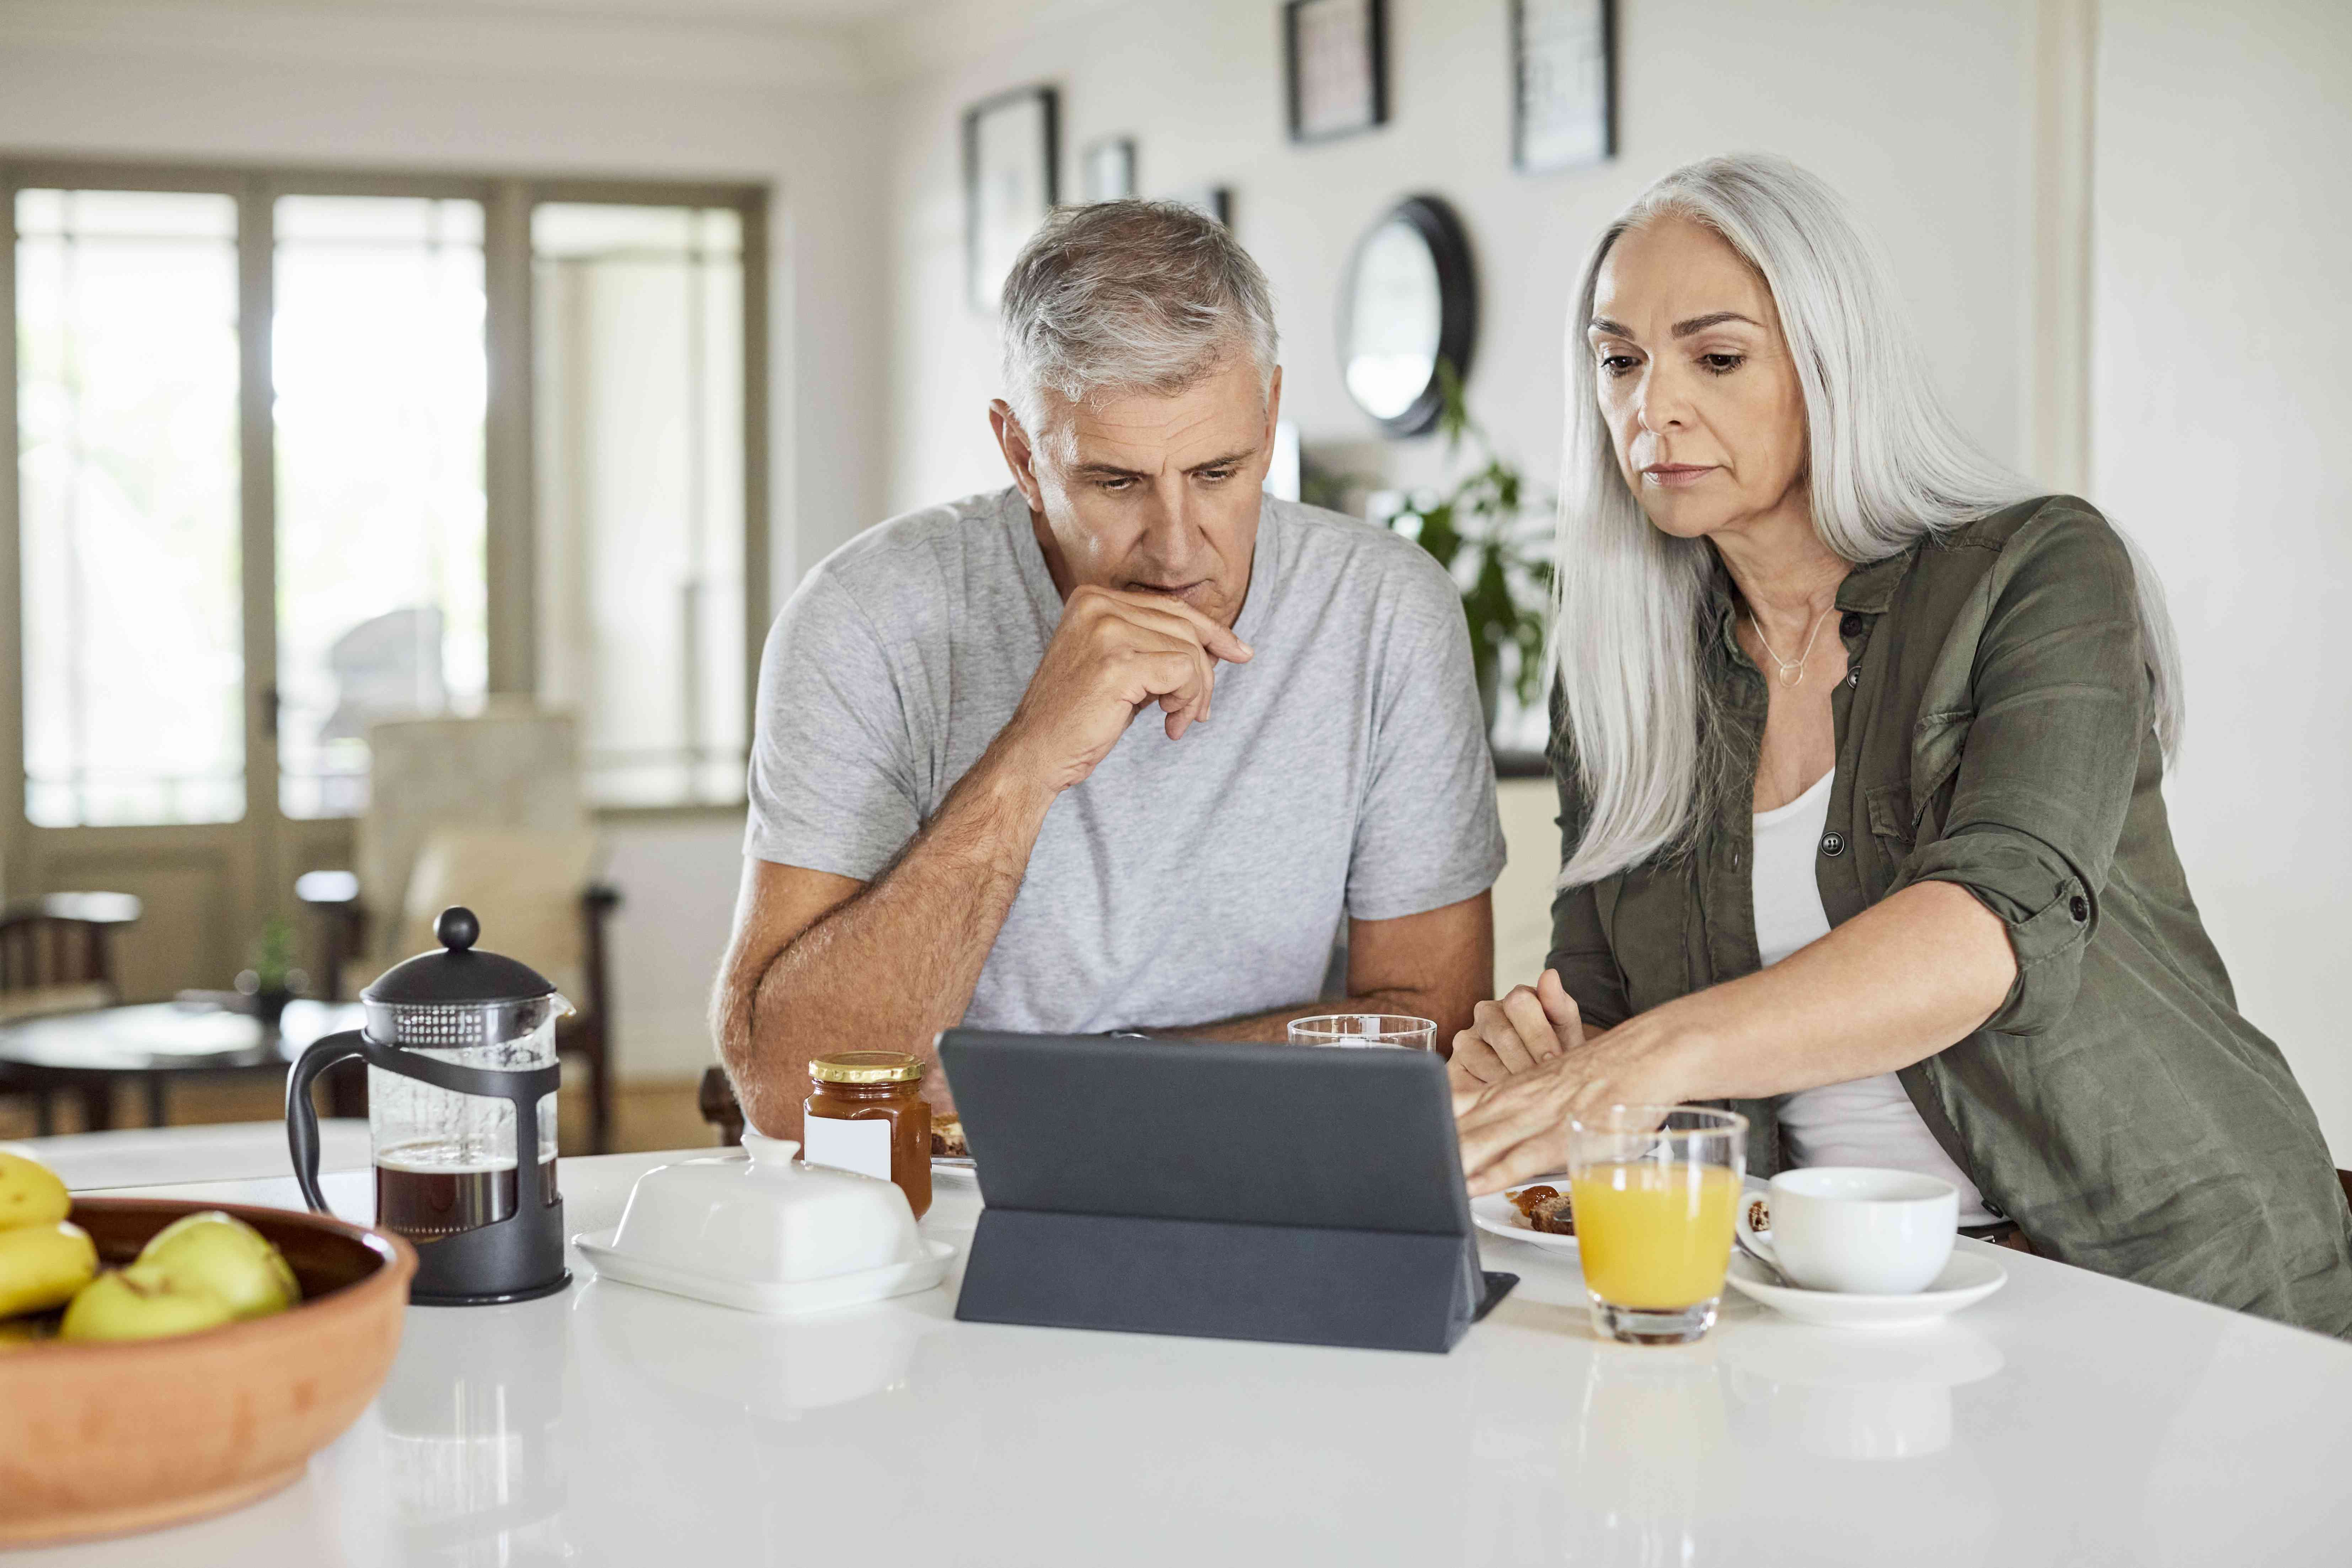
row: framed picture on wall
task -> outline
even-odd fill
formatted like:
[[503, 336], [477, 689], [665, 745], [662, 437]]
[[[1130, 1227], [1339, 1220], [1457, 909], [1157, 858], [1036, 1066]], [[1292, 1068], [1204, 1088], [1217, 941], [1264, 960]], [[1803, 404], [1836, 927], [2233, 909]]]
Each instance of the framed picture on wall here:
[[968, 283], [972, 307], [983, 310], [996, 310], [1005, 277], [1021, 248], [1057, 202], [1057, 97], [1052, 86], [1035, 86], [1007, 92], [972, 105], [963, 116], [963, 154], [966, 193]]
[[1615, 155], [1614, 0], [1512, 0], [1512, 24], [1515, 83], [1514, 163], [1522, 173], [1549, 173], [1601, 163]]
[[1384, 0], [1286, 0], [1284, 14], [1289, 134], [1294, 142], [1316, 142], [1350, 135], [1377, 127], [1387, 121]]
[[1104, 138], [1087, 144], [1080, 157], [1082, 197], [1088, 204], [1133, 197], [1137, 193], [1136, 170], [1136, 143], [1132, 138]]

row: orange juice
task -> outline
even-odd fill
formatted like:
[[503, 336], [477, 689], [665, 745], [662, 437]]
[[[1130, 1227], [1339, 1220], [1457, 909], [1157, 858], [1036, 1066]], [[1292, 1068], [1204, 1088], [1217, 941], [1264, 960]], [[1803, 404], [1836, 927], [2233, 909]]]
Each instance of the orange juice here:
[[1741, 1185], [1738, 1173], [1725, 1165], [1644, 1162], [1590, 1166], [1572, 1174], [1570, 1196], [1586, 1283], [1594, 1295], [1614, 1307], [1675, 1311], [1716, 1298], [1723, 1289]]

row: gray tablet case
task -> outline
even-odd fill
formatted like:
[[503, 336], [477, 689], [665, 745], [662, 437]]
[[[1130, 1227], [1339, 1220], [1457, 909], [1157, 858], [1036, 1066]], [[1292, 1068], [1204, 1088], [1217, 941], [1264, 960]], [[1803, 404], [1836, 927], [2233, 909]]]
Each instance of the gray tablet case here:
[[1515, 1275], [1481, 1273], [1442, 1060], [1423, 1052], [1013, 1035], [958, 1029], [942, 1035], [939, 1049], [970, 1144], [985, 1205], [973, 1241], [955, 1315], [970, 1321], [1443, 1352], [1517, 1282]]

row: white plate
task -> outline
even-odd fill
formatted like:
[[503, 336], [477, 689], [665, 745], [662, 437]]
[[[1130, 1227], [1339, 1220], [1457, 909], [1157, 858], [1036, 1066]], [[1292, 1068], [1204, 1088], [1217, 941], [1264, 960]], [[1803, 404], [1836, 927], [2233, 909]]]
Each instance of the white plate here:
[[955, 1172], [969, 1174], [976, 1170], [974, 1160], [969, 1156], [931, 1156], [930, 1163], [934, 1172]]
[[1907, 1295], [1854, 1294], [1790, 1288], [1769, 1283], [1760, 1264], [1736, 1249], [1729, 1262], [1728, 1283], [1740, 1292], [1788, 1316], [1807, 1322], [1837, 1327], [1903, 1327], [1934, 1321], [1975, 1303], [1999, 1289], [2008, 1278], [2002, 1265], [1984, 1250], [1957, 1247], [1945, 1269], [1926, 1290]]
[[[1510, 1200], [1509, 1194], [1536, 1185], [1549, 1185], [1565, 1192], [1570, 1180], [1565, 1173], [1533, 1178], [1505, 1191], [1471, 1199], [1472, 1218], [1478, 1228], [1516, 1240], [1558, 1251], [1577, 1252], [1580, 1245], [1575, 1237], [1535, 1230]], [[1765, 1196], [1767, 1184], [1751, 1176], [1745, 1182], [1745, 1189], [1751, 1198]]]
[[796, 1316], [828, 1311], [930, 1289], [940, 1282], [957, 1248], [945, 1243], [924, 1239], [925, 1257], [907, 1263], [804, 1282], [779, 1283], [731, 1279], [688, 1271], [614, 1249], [614, 1228], [575, 1236], [572, 1239], [603, 1278], [768, 1315]]
[[1535, 1178], [1517, 1184], [1507, 1192], [1487, 1194], [1471, 1199], [1472, 1218], [1477, 1227], [1511, 1239], [1558, 1251], [1575, 1253], [1579, 1245], [1576, 1237], [1535, 1230], [1510, 1200], [1509, 1193], [1543, 1184], [1566, 1192], [1570, 1178], [1563, 1173]]

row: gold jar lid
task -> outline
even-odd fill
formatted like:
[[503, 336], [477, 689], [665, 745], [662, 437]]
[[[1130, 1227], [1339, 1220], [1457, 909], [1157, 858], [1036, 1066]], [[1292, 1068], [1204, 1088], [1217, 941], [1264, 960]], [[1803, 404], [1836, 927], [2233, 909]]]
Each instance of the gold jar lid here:
[[917, 1057], [902, 1052], [876, 1050], [838, 1053], [812, 1059], [808, 1071], [813, 1081], [823, 1083], [866, 1084], [918, 1081], [923, 1074], [924, 1065]]

